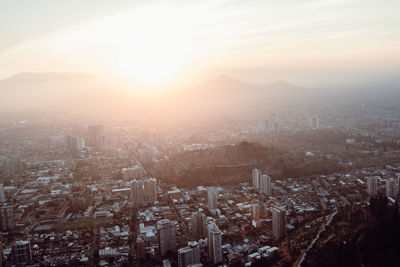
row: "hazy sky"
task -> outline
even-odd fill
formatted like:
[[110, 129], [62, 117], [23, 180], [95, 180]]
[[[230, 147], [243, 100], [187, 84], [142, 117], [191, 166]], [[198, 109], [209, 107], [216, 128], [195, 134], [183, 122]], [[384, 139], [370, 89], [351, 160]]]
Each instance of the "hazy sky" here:
[[341, 86], [386, 80], [392, 83], [398, 80], [400, 65], [400, 0], [334, 0], [308, 1], [304, 0], [248, 1], [141, 1], [73, 0], [65, 1], [43, 0], [22, 0], [0, 1], [0, 79], [21, 71], [76, 71], [91, 72], [110, 77], [125, 77], [144, 84], [177, 84], [225, 73], [248, 81], [262, 83], [282, 79], [308, 86]]

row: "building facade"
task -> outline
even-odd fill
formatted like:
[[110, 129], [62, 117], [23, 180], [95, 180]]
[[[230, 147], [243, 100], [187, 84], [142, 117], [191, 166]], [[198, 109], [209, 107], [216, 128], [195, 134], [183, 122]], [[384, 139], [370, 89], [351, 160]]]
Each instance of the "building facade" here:
[[263, 174], [261, 177], [261, 192], [267, 196], [271, 196], [272, 194], [271, 179], [267, 174]]
[[157, 222], [158, 238], [159, 252], [161, 257], [166, 256], [168, 252], [176, 252], [176, 232], [177, 222], [175, 221], [171, 221], [167, 219], [164, 219]]
[[273, 234], [276, 239], [279, 239], [285, 236], [286, 236], [286, 211], [282, 208], [277, 207], [273, 209], [273, 219], [272, 217], [273, 225]]
[[208, 252], [209, 258], [212, 264], [215, 264], [222, 263], [223, 259], [222, 258], [222, 233], [216, 224], [212, 223], [208, 225]]
[[147, 179], [138, 180], [134, 179], [131, 183], [131, 191], [132, 203], [136, 205], [145, 204], [149, 204], [153, 203], [158, 200], [157, 199], [157, 182], [155, 178], [145, 178]]
[[200, 263], [200, 248], [197, 242], [193, 241], [194, 242], [188, 242], [188, 246], [183, 248], [178, 249], [178, 266], [181, 267], [185, 267]]

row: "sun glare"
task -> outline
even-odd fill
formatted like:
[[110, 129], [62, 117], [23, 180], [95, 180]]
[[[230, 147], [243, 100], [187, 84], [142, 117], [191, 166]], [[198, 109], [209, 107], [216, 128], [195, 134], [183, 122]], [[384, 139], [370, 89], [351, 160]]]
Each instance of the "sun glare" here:
[[112, 55], [112, 62], [111, 66], [116, 75], [120, 75], [142, 85], [154, 86], [158, 86], [170, 83], [188, 66], [194, 55], [199, 52], [196, 48], [199, 43], [194, 42], [193, 33], [192, 20], [188, 19], [187, 14], [183, 14], [177, 9], [173, 9], [165, 7], [156, 9], [149, 7], [145, 7], [123, 14], [108, 21], [108, 29], [112, 31], [109, 50], [107, 52]]

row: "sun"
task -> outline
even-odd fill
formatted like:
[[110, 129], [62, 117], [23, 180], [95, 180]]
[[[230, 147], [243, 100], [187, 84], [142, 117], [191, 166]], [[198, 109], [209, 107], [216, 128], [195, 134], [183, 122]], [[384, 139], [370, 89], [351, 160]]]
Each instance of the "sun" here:
[[50, 38], [50, 48], [53, 54], [64, 54], [63, 60], [74, 67], [79, 64], [80, 69], [89, 70], [114, 80], [120, 80], [124, 84], [128, 81], [128, 85], [133, 84], [136, 89], [148, 90], [173, 85], [181, 85], [179, 81], [189, 80], [195, 69], [199, 70], [209, 63], [213, 56], [218, 53], [214, 41], [219, 38], [211, 31], [204, 16], [207, 5], [200, 9], [195, 5], [179, 3], [175, 5], [157, 2], [153, 4], [146, 4], [116, 15], [90, 22], [67, 29]]
[[110, 45], [108, 53], [112, 55], [111, 66], [115, 73], [128, 78], [135, 82], [143, 85], [156, 86], [167, 84], [172, 82], [190, 63], [197, 51], [198, 43], [194, 41], [190, 19], [187, 18], [187, 14], [183, 14], [177, 9], [173, 9], [166, 7], [159, 7], [155, 8], [145, 7], [122, 15], [108, 22], [108, 26], [113, 33], [109, 33], [111, 40], [109, 40]]

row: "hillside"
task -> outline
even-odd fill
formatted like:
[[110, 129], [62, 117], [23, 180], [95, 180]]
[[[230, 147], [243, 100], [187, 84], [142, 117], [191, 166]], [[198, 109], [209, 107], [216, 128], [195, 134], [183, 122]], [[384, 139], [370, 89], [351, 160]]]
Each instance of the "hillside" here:
[[219, 184], [224, 185], [232, 184], [240, 182], [250, 182], [251, 169], [258, 168], [268, 174], [274, 179], [293, 177], [322, 173], [328, 173], [339, 168], [338, 167], [335, 160], [308, 158], [302, 153], [295, 153], [272, 147], [265, 147], [259, 144], [255, 143], [242, 142], [233, 146], [222, 146], [196, 151], [189, 151], [174, 155], [170, 159], [156, 163], [149, 168], [152, 174], [162, 180], [181, 184], [186, 186], [209, 185]]

